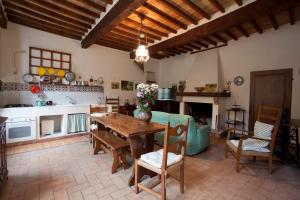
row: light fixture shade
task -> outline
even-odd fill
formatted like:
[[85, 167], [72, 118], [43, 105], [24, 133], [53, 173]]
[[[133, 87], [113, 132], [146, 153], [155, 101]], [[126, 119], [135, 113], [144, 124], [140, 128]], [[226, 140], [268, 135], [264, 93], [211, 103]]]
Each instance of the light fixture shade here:
[[136, 53], [135, 60], [135, 61], [140, 63], [147, 62], [149, 59], [149, 52], [145, 45], [139, 45], [136, 50], [135, 55]]

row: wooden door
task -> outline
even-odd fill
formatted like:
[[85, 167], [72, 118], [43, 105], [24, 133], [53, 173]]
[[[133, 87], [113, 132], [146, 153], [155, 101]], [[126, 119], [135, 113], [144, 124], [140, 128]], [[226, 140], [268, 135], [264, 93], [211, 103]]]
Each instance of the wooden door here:
[[251, 72], [250, 83], [250, 94], [249, 117], [249, 130], [253, 132], [254, 123], [256, 119], [259, 105], [262, 104], [271, 106], [282, 107], [284, 113], [285, 111], [289, 119], [290, 117], [291, 106], [292, 88], [292, 81], [293, 69], [283, 69], [281, 70], [275, 70], [261, 71]]

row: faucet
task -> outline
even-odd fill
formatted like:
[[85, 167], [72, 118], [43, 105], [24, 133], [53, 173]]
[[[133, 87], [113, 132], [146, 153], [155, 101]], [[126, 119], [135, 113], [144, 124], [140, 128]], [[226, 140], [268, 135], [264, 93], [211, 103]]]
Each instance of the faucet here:
[[69, 103], [74, 104], [76, 104], [76, 99], [75, 101], [72, 97], [68, 96], [64, 97], [68, 99], [69, 99]]

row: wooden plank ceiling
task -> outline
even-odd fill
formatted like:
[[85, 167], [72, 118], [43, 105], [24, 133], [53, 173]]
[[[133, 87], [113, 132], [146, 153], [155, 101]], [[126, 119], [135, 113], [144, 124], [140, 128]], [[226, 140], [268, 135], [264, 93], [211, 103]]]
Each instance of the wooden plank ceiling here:
[[99, 18], [101, 13], [106, 11], [107, 4], [112, 4], [112, 0], [58, 0], [3, 0], [2, 3], [4, 7], [8, 20], [9, 21], [44, 31], [79, 40], [85, 35], [89, 28], [91, 28], [97, 18]]
[[[229, 6], [243, 6], [243, 0], [148, 0], [146, 1], [132, 1], [123, 5], [133, 5], [133, 8], [120, 9], [123, 13], [122, 17], [118, 17], [119, 23], [115, 20], [106, 33], [95, 39], [92, 43], [129, 52], [136, 49], [138, 41], [138, 35], [140, 24], [140, 14], [144, 15], [144, 30], [147, 35], [149, 48], [152, 57], [161, 59], [180, 54], [204, 50], [226, 44], [230, 40], [237, 40], [242, 37], [248, 37], [255, 33], [263, 34], [266, 30], [271, 28], [278, 29], [281, 25], [289, 23], [293, 25], [296, 21], [300, 19], [300, 8], [299, 1], [295, 0], [258, 0], [251, 4], [241, 7], [233, 13], [227, 13]], [[112, 4], [112, 0], [62, 0], [58, 1], [52, 0], [3, 0], [2, 3], [9, 21], [74, 39], [81, 40], [82, 38], [93, 25], [102, 12], [105, 12], [108, 4]], [[181, 30], [185, 30], [191, 25], [197, 25], [203, 19], [208, 21], [208, 22], [182, 34], [160, 42], [164, 37], [168, 37], [171, 33], [176, 34]], [[211, 19], [213, 15], [218, 12], [226, 14], [215, 21]], [[222, 23], [222, 18], [229, 19], [231, 23]], [[257, 14], [255, 9], [260, 9], [267, 12]], [[230, 16], [242, 19], [244, 20], [232, 20]], [[251, 5], [254, 9], [250, 15], [250, 11]], [[151, 46], [155, 41], [158, 44]], [[202, 31], [200, 35], [198, 31]]]

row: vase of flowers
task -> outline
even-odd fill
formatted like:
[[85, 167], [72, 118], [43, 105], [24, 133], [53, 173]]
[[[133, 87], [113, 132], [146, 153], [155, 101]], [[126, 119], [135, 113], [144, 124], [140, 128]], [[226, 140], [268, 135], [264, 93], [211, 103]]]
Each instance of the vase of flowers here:
[[137, 109], [139, 110], [138, 113], [137, 118], [146, 122], [148, 122], [151, 120], [152, 116], [151, 110], [151, 106], [155, 104], [155, 100], [157, 95], [158, 85], [154, 84], [149, 84], [139, 83], [137, 87], [137, 98], [138, 102]]

